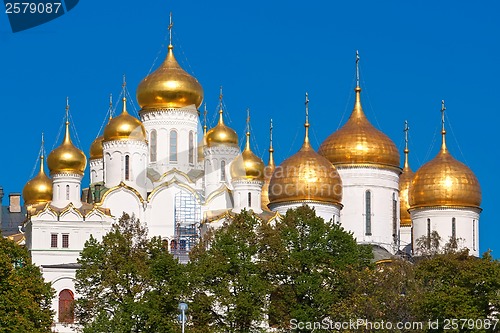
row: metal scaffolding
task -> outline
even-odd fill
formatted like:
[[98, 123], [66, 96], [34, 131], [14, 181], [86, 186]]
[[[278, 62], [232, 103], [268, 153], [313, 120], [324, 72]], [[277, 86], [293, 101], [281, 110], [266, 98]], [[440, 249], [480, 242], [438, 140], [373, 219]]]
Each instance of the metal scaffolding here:
[[171, 250], [175, 257], [179, 258], [179, 261], [184, 263], [189, 260], [189, 253], [191, 249], [196, 243], [199, 238], [199, 227], [201, 220], [201, 207], [193, 195], [184, 191], [181, 191], [175, 195], [175, 223], [174, 242], [171, 243]]

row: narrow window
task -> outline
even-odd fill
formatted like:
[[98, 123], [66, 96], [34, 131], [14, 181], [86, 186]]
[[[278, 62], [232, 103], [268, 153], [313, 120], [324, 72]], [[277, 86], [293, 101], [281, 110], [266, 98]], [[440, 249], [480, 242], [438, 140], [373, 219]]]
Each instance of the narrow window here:
[[455, 242], [456, 240], [456, 220], [453, 216], [452, 221], [452, 241]]
[[252, 203], [251, 196], [251, 192], [248, 192], [248, 207], [251, 207]]
[[365, 216], [366, 222], [365, 220], [366, 226], [366, 228], [365, 235], [371, 235], [371, 210], [371, 193], [369, 190], [365, 192]]
[[150, 136], [150, 161], [152, 162], [156, 162], [157, 160], [157, 134], [156, 130], [152, 130]]
[[397, 222], [397, 205], [396, 194], [394, 193], [393, 192], [392, 208], [393, 236], [394, 243], [397, 244], [398, 237]]
[[69, 200], [70, 194], [70, 186], [68, 185], [66, 185], [66, 200]]
[[51, 234], [51, 248], [57, 248], [58, 246], [58, 234], [53, 234], [55, 233]]
[[58, 317], [60, 323], [74, 323], [74, 295], [72, 291], [67, 289], [63, 289], [59, 294], [59, 319]]
[[63, 234], [62, 237], [62, 247], [65, 248], [69, 248], [69, 234]]
[[175, 162], [177, 161], [177, 133], [175, 130], [171, 130], [170, 133], [170, 159], [168, 160]]
[[189, 134], [189, 163], [192, 164], [194, 163], [194, 135], [192, 131], [190, 131]]
[[475, 252], [476, 248], [476, 220], [473, 220], [472, 229], [472, 233], [473, 249]]
[[226, 164], [224, 160], [222, 161], [221, 162], [221, 179], [219, 180], [224, 181], [225, 181], [225, 170]]
[[427, 248], [430, 249], [431, 243], [431, 220], [429, 219], [427, 219]]
[[130, 157], [131, 156], [127, 155], [125, 157], [125, 180], [130, 180]]

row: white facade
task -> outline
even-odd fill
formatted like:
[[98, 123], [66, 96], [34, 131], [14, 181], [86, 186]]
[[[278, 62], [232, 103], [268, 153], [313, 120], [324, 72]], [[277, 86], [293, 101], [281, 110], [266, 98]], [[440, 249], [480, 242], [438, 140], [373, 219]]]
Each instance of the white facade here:
[[281, 215], [285, 215], [288, 210], [297, 208], [302, 206], [306, 204], [314, 209], [317, 215], [327, 221], [339, 222], [341, 214], [341, 206], [336, 205], [317, 201], [303, 201], [299, 202], [293, 202], [273, 203], [269, 204], [270, 210], [279, 212]]
[[354, 167], [337, 166], [337, 170], [341, 176], [343, 188], [343, 196], [342, 200], [343, 208], [340, 213], [340, 222], [345, 229], [351, 231], [359, 243], [377, 244], [391, 253], [395, 253], [399, 248], [399, 241], [400, 223], [399, 216], [400, 212], [399, 201], [399, 170], [363, 166], [359, 167]]
[[456, 244], [458, 248], [468, 248], [471, 255], [479, 256], [479, 219], [480, 209], [474, 208], [461, 208], [432, 207], [428, 208], [410, 209], [413, 226], [413, 234], [415, 253], [418, 256], [417, 242], [431, 236], [432, 232], [436, 231], [441, 238], [440, 245], [441, 250], [450, 240], [456, 240]]

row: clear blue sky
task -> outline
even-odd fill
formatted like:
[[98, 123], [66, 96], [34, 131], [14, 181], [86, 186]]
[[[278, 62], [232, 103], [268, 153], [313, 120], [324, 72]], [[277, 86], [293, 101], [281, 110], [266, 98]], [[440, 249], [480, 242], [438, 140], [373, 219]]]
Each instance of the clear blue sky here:
[[166, 54], [168, 17], [170, 10], [174, 13], [174, 41], [176, 57], [185, 69], [196, 76], [204, 88], [211, 124], [215, 123], [219, 86], [223, 85], [229, 123], [243, 140], [247, 107], [252, 110], [253, 150], [267, 162], [268, 122], [273, 117], [276, 156], [278, 163], [297, 151], [302, 143], [304, 114], [304, 92], [309, 91], [310, 107], [311, 139], [315, 148], [344, 122], [352, 109], [353, 101], [355, 50], [359, 49], [363, 107], [372, 123], [391, 137], [402, 152], [404, 144], [403, 125], [406, 119], [410, 124], [410, 164], [414, 170], [435, 156], [439, 149], [440, 103], [445, 98], [447, 109], [448, 146], [455, 157], [469, 166], [479, 178], [483, 192], [483, 211], [480, 222], [481, 252], [491, 248], [495, 257], [500, 257], [500, 223], [494, 214], [498, 183], [498, 150], [495, 146], [497, 130], [493, 117], [498, 117], [499, 103], [495, 97], [499, 94], [500, 63], [499, 58], [500, 4], [497, 0], [471, 1], [250, 1], [108, 1], [82, 1], [70, 12], [56, 20], [24, 32], [12, 34], [5, 12], [0, 12], [0, 106], [2, 114], [0, 182], [6, 193], [21, 191], [25, 183], [32, 175], [40, 145], [40, 133], [45, 131], [47, 152], [53, 148], [64, 117], [65, 97], [70, 96], [71, 114], [78, 133], [80, 148], [87, 153], [91, 142], [97, 136], [106, 113], [109, 93], [119, 96], [123, 72], [127, 74], [128, 88], [133, 97], [138, 84], [154, 64], [158, 65]]

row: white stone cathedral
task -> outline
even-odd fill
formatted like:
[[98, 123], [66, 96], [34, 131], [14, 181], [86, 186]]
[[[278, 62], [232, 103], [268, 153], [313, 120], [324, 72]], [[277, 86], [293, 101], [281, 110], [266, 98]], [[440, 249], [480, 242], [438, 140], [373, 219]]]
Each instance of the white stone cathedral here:
[[469, 168], [452, 157], [445, 144], [444, 121], [442, 147], [437, 156], [414, 174], [408, 165], [408, 144], [405, 149], [404, 168], [400, 168], [400, 155], [393, 141], [369, 122], [362, 109], [359, 75], [353, 112], [343, 127], [329, 136], [315, 152], [309, 141], [308, 100], [306, 96], [306, 114], [304, 144], [300, 150], [279, 165], [274, 164], [272, 138], [267, 166], [251, 151], [249, 130], [242, 152], [236, 132], [225, 124], [221, 98], [218, 124], [208, 131], [205, 125], [201, 134], [199, 108], [203, 99], [203, 89], [196, 79], [183, 70], [175, 59], [173, 46], [169, 45], [165, 61], [139, 84], [137, 91], [140, 120], [128, 114], [125, 88], [121, 114], [109, 120], [102, 134], [90, 146], [90, 186], [81, 183], [87, 164], [86, 155], [72, 144], [68, 120], [63, 143], [49, 154], [47, 161], [50, 176], [45, 175], [43, 154], [38, 175], [28, 182], [22, 192], [28, 215], [25, 225], [26, 245], [32, 255], [33, 263], [41, 266], [44, 278], [51, 283], [56, 292], [53, 304], [57, 332], [72, 332], [73, 317], [68, 308], [76, 296], [74, 281], [78, 258], [85, 242], [91, 236], [100, 239], [123, 212], [134, 215], [147, 226], [150, 236], [160, 236], [169, 242], [172, 253], [182, 261], [203, 232], [219, 226], [243, 209], [250, 210], [265, 223], [270, 223], [291, 208], [306, 204], [314, 207], [319, 216], [339, 223], [353, 234], [359, 243], [369, 244], [391, 256], [400, 253], [412, 253], [413, 241], [437, 231], [444, 240], [456, 239], [460, 246], [468, 248], [476, 256], [479, 248], [478, 230], [481, 196], [479, 183]]

